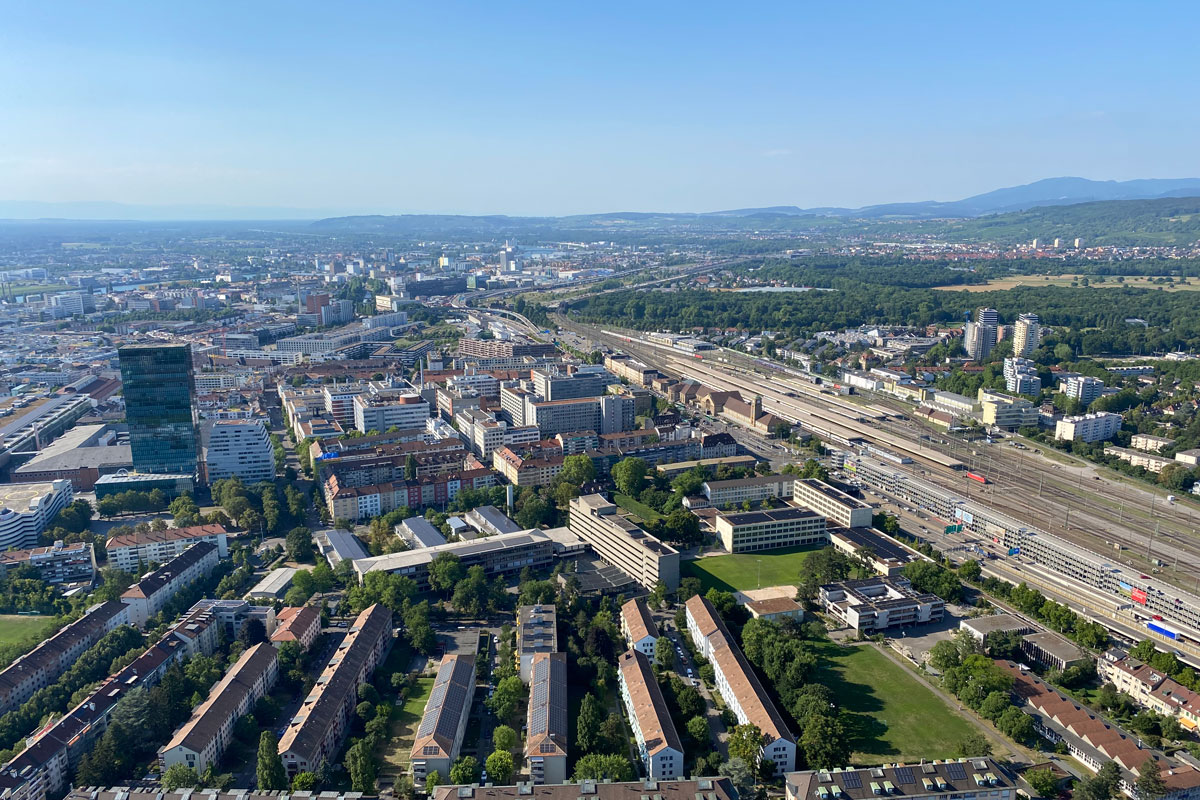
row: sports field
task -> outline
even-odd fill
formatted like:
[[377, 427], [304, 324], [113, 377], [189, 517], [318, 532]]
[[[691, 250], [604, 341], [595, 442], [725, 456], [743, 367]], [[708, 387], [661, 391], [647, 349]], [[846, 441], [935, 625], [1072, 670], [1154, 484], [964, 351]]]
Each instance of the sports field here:
[[681, 577], [699, 577], [705, 592], [710, 588], [728, 591], [734, 591], [782, 585], [795, 585], [798, 581], [800, 567], [809, 553], [819, 547], [808, 546], [765, 551], [755, 553], [709, 556], [681, 563]]
[[10, 644], [20, 642], [39, 633], [46, 625], [51, 618], [47, 616], [0, 615], [0, 644]]
[[416, 732], [435, 681], [434, 677], [422, 677], [417, 679], [417, 684], [403, 705], [394, 709], [390, 720], [388, 740], [381, 746], [381, 751], [375, 755], [383, 763], [380, 773], [394, 777], [404, 773], [410, 764], [410, 754]]
[[833, 689], [839, 705], [845, 712], [853, 750], [852, 763], [859, 766], [934, 758], [957, 757], [957, 744], [977, 728], [949, 707], [940, 697], [906, 670], [889, 659], [873, 645], [863, 644], [847, 647], [828, 642], [819, 646], [821, 663], [815, 680]]

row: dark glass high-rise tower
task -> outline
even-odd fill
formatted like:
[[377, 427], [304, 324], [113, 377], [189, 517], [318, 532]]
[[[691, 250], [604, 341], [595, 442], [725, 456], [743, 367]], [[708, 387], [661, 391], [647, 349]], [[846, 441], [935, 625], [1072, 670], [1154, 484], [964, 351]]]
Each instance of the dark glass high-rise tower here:
[[134, 470], [147, 473], [196, 475], [198, 466], [199, 442], [198, 425], [193, 403], [195, 385], [190, 346], [186, 344], [132, 344], [118, 349]]

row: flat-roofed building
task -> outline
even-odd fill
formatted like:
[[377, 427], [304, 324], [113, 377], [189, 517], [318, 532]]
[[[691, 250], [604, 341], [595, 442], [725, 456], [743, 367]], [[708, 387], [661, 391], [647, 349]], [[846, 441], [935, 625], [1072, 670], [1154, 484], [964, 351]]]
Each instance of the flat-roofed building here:
[[89, 542], [66, 544], [60, 539], [50, 546], [21, 550], [10, 550], [0, 554], [0, 576], [21, 565], [28, 565], [37, 570], [41, 579], [49, 584], [65, 584], [82, 583], [89, 587], [95, 579], [96, 567], [93, 543]]
[[527, 713], [525, 755], [532, 781], [537, 784], [562, 784], [568, 779], [567, 766], [569, 726], [568, 719], [568, 694], [566, 653], [538, 653], [533, 657]]
[[702, 487], [703, 493], [714, 507], [723, 507], [730, 503], [736, 505], [746, 502], [757, 503], [769, 498], [787, 499], [793, 496], [793, 477], [789, 475], [768, 475], [736, 479], [705, 482]]
[[129, 607], [130, 622], [138, 627], [144, 627], [149, 619], [158, 614], [169, 600], [179, 591], [212, 572], [218, 564], [218, 549], [216, 544], [201, 542], [190, 547], [158, 569], [144, 576], [121, 595], [121, 601]]
[[787, 547], [822, 544], [828, 541], [826, 516], [806, 508], [786, 507], [738, 513], [722, 514], [717, 517], [715, 527], [724, 548], [731, 553], [752, 552]]
[[1173, 447], [1175, 443], [1174, 439], [1146, 434], [1136, 434], [1131, 437], [1130, 446], [1135, 449], [1156, 453], [1168, 448]]
[[478, 507], [467, 512], [464, 517], [465, 521], [480, 534], [485, 536], [512, 533], [521, 530], [520, 526], [492, 504]]
[[[511, 786], [437, 786], [430, 800], [581, 800], [641, 800], [648, 795], [656, 800], [735, 800], [736, 794], [729, 779], [713, 777], [690, 780], [658, 781], [638, 781], [615, 783], [604, 781], [586, 780], [575, 783], [534, 785], [519, 782]], [[69, 800], [184, 800], [169, 795], [164, 798], [142, 797], [119, 798], [111, 797], [89, 798], [69, 798]], [[242, 800], [238, 798], [221, 796], [211, 800]], [[250, 795], [244, 800], [262, 800], [266, 799]], [[327, 800], [344, 800], [332, 797]]]
[[1123, 422], [1123, 415], [1107, 412], [1099, 412], [1063, 418], [1057, 421], [1055, 429], [1055, 440], [1094, 442], [1110, 439], [1119, 431]]
[[1007, 771], [990, 757], [952, 760], [924, 760], [919, 764], [894, 764], [860, 769], [810, 770], [790, 773], [785, 776], [786, 800], [872, 800], [881, 796], [902, 796], [908, 800], [947, 800], [969, 796], [997, 800], [1016, 800], [1021, 795], [1016, 784]]
[[1003, 613], [967, 619], [963, 619], [960, 623], [959, 628], [968, 632], [981, 645], [985, 644], [988, 636], [994, 634], [1012, 632], [1023, 636], [1035, 630], [1031, 624], [1024, 620], [1011, 614]]
[[167, 528], [161, 531], [134, 532], [108, 538], [106, 548], [110, 565], [128, 572], [136, 571], [139, 564], [147, 566], [153, 563], [164, 563], [177, 556], [194, 544], [204, 542], [216, 545], [219, 559], [229, 558], [228, 531], [220, 524], [206, 524], [181, 528]]
[[1044, 666], [1055, 670], [1062, 671], [1072, 666], [1080, 665], [1093, 660], [1091, 656], [1084, 651], [1076, 644], [1053, 632], [1045, 631], [1023, 636], [1021, 650], [1026, 656]]
[[647, 589], [652, 590], [661, 580], [670, 592], [676, 590], [679, 584], [679, 553], [617, 513], [617, 507], [598, 494], [579, 496], [570, 501], [569, 528], [593, 549], [605, 561], [621, 570]]
[[70, 480], [61, 479], [43, 483], [21, 483], [0, 485], [0, 551], [15, 548], [31, 548], [37, 546], [39, 538], [59, 512], [73, 501], [73, 490]]
[[621, 695], [646, 773], [650, 780], [670, 780], [682, 774], [684, 769], [682, 746], [664, 697], [646, 654], [630, 649], [618, 658], [618, 681]]
[[516, 641], [516, 656], [521, 680], [527, 684], [531, 681], [532, 664], [535, 656], [544, 653], [558, 652], [556, 606], [552, 604], [537, 604], [517, 607]]
[[398, 534], [408, 542], [411, 548], [417, 549], [447, 544], [445, 536], [425, 518], [415, 516], [405, 519], [394, 528]]
[[459, 755], [475, 691], [476, 675], [476, 662], [474, 654], [451, 654], [443, 656], [411, 750], [411, 768], [414, 781], [423, 783], [428, 775], [436, 772], [448, 777], [450, 768]]
[[335, 568], [343, 561], [353, 561], [370, 556], [368, 552], [352, 533], [344, 530], [332, 528], [315, 532], [314, 536], [319, 552], [325, 557], [331, 568]]
[[818, 479], [812, 478], [796, 478], [794, 482], [792, 498], [796, 504], [806, 507], [823, 515], [831, 522], [846, 528], [871, 527], [874, 510], [872, 506]]
[[252, 711], [256, 702], [270, 691], [278, 678], [278, 659], [276, 650], [264, 641], [246, 650], [210, 692], [208, 698], [194, 710], [188, 721], [176, 731], [171, 740], [158, 751], [159, 766], [164, 770], [176, 764], [183, 764], [203, 774], [208, 767], [218, 762], [232, 740], [234, 727], [238, 719]]
[[1152, 473], [1159, 473], [1166, 467], [1172, 464], [1179, 463], [1173, 459], [1117, 446], [1105, 446], [1104, 455], [1115, 457], [1134, 466], [1139, 466]]
[[772, 760], [778, 770], [786, 772], [794, 769], [796, 762], [796, 740], [787, 728], [781, 715], [762, 685], [734, 639], [710, 602], [697, 594], [685, 602], [685, 614], [689, 634], [696, 649], [713, 665], [717, 688], [726, 704], [736, 715], [740, 724], [755, 724], [764, 736], [762, 757]]
[[489, 575], [518, 573], [525, 567], [535, 570], [548, 566], [554, 560], [555, 544], [551, 536], [541, 530], [530, 530], [459, 542], [356, 560], [354, 565], [361, 581], [370, 571], [383, 571], [404, 575], [413, 579], [421, 591], [429, 589], [428, 566], [437, 554], [447, 552], [456, 555], [464, 568], [480, 564]]
[[321, 633], [321, 613], [311, 605], [301, 607], [286, 607], [280, 610], [276, 616], [277, 628], [270, 635], [270, 642], [277, 648], [290, 641], [296, 641], [303, 651], [308, 651]]
[[621, 627], [622, 633], [630, 649], [640, 652], [652, 659], [656, 656], [659, 632], [644, 598], [636, 598], [626, 602], [621, 609]]
[[352, 722], [358, 699], [358, 687], [366, 681], [386, 656], [392, 644], [392, 627], [391, 612], [383, 606], [374, 604], [363, 611], [353, 622], [312, 689], [292, 718], [278, 744], [278, 750], [289, 777], [293, 778], [300, 772], [319, 772], [323, 765], [336, 757]]
[[266, 575], [246, 593], [246, 598], [274, 600], [280, 599], [287, 593], [298, 570], [290, 567], [278, 567]]
[[925, 560], [926, 557], [901, 542], [874, 528], [868, 527], [846, 528], [829, 525], [829, 542], [836, 548], [857, 559], [868, 559], [878, 574], [889, 577], [901, 574], [906, 565], [914, 561]]
[[844, 581], [821, 586], [819, 600], [823, 608], [838, 620], [857, 631], [868, 635], [891, 628], [937, 621], [944, 616], [945, 602], [934, 594], [915, 592], [906, 578], [873, 577], [865, 579]]

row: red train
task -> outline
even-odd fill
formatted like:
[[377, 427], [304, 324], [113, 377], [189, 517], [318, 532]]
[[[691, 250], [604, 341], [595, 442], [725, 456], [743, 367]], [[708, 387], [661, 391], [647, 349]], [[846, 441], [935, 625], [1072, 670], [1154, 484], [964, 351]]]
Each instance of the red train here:
[[985, 485], [991, 482], [983, 475], [978, 473], [972, 472], [967, 472], [966, 477], [972, 480]]

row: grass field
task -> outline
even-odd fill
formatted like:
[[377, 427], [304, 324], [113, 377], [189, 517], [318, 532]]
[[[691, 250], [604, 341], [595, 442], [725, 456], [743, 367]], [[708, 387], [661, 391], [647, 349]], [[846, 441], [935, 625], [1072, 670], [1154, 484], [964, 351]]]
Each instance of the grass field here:
[[653, 522], [663, 517], [663, 515], [652, 508], [629, 496], [619, 493], [614, 495], [613, 502], [619, 507], [625, 511], [636, 516], [646, 523]]
[[1084, 276], [1067, 274], [1058, 276], [1028, 275], [1015, 276], [1008, 278], [994, 279], [982, 284], [939, 286], [934, 289], [948, 291], [982, 292], [1012, 289], [1021, 286], [1050, 286], [1069, 287], [1072, 283], [1085, 277], [1089, 280], [1090, 288], [1161, 288], [1165, 291], [1200, 291], [1200, 283], [1189, 280], [1185, 285], [1177, 278], [1173, 284], [1154, 283], [1156, 276], [1125, 276], [1122, 282], [1117, 281], [1116, 276]]
[[845, 647], [829, 642], [820, 645], [821, 665], [815, 680], [832, 688], [841, 708], [845, 710], [853, 749], [852, 764], [867, 765], [956, 756], [957, 744], [976, 728], [948, 707], [945, 702], [906, 670], [893, 662], [872, 645]]
[[410, 761], [410, 752], [414, 741], [416, 730], [422, 717], [426, 703], [432, 691], [435, 679], [431, 677], [422, 677], [417, 679], [417, 685], [404, 704], [394, 709], [390, 721], [390, 739], [382, 745], [381, 752], [375, 755], [384, 765], [381, 771], [391, 775], [399, 775], [408, 768]]
[[0, 644], [10, 644], [19, 642], [37, 634], [47, 623], [51, 617], [42, 616], [0, 615]]
[[721, 590], [732, 591], [782, 585], [797, 584], [800, 567], [809, 553], [818, 548], [813, 546], [781, 549], [749, 554], [736, 554], [706, 557], [681, 563], [681, 577], [696, 577], [700, 579], [704, 592], [713, 587]]

